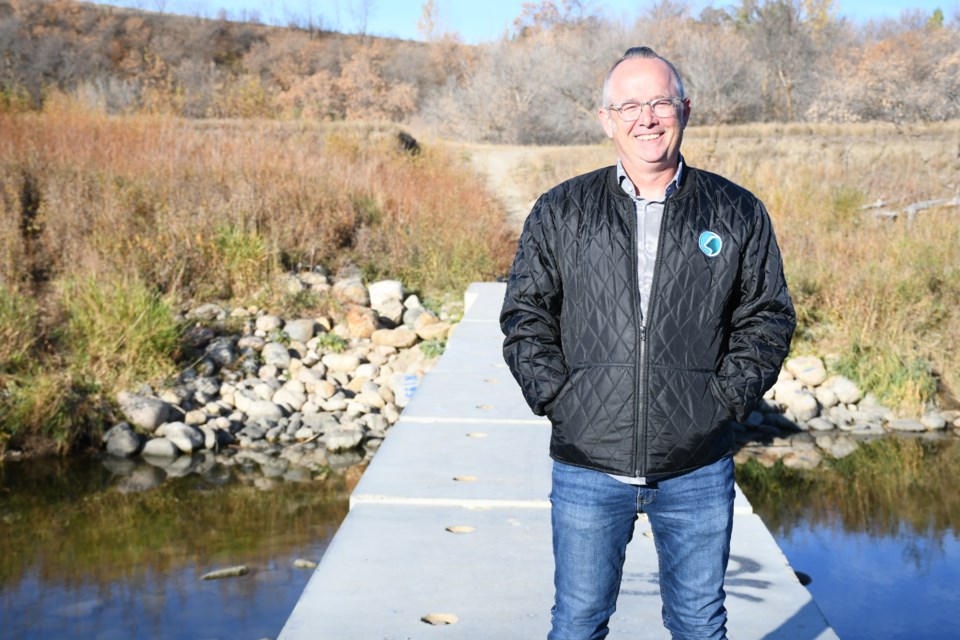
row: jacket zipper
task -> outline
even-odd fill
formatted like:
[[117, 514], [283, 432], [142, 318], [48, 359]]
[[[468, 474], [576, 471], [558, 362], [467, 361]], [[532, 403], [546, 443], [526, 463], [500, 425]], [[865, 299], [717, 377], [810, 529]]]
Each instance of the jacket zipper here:
[[[638, 382], [639, 416], [642, 441], [646, 444], [648, 425], [648, 410], [647, 393], [649, 386], [650, 366], [646, 341], [647, 334], [644, 317], [640, 308], [639, 293], [639, 276], [637, 272], [637, 289], [638, 310], [641, 320], [639, 329], [640, 341], [640, 354]], [[647, 318], [654, 318], [654, 303], [658, 287], [665, 246], [664, 241], [668, 221], [669, 205], [669, 196], [665, 202], [658, 237], [658, 242], [650, 293], [650, 299], [647, 304]], [[649, 448], [645, 446], [642, 465], [638, 465], [635, 473], [636, 477], [645, 477], [650, 467]], [[638, 447], [635, 451], [635, 457], [639, 461], [640, 457], [639, 442]], [[637, 261], [637, 249], [633, 252]], [[639, 234], [635, 233], [635, 240]]]
[[637, 399], [634, 406], [633, 425], [633, 450], [632, 459], [635, 477], [641, 477], [640, 468], [640, 433], [642, 429], [640, 424], [641, 408], [641, 363], [644, 356], [644, 334], [642, 306], [640, 298], [639, 265], [639, 223], [636, 202], [631, 200], [631, 215], [627, 216], [630, 225], [632, 238], [632, 257], [631, 261], [634, 283], [634, 310], [637, 321], [635, 325], [635, 337], [639, 346], [639, 356], [634, 365], [634, 374], [636, 394]]

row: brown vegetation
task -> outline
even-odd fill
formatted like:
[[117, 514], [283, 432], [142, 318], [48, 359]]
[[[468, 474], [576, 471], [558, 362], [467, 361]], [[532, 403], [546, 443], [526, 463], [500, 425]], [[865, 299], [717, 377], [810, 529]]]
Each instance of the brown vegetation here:
[[659, 0], [626, 24], [604, 17], [590, 0], [525, 2], [511, 32], [495, 42], [469, 48], [437, 27], [436, 4], [427, 1], [420, 27], [429, 43], [345, 35], [319, 30], [313, 17], [291, 29], [253, 23], [173, 16], [63, 0], [0, 0], [0, 109], [38, 108], [57, 90], [111, 113], [156, 112], [194, 117], [262, 117], [413, 122], [444, 135], [476, 141], [525, 144], [582, 143], [600, 140], [593, 122], [603, 72], [626, 47], [648, 44], [677, 63], [695, 107], [695, 124], [778, 122], [941, 121], [960, 118], [960, 28], [937, 12], [929, 16], [908, 12], [897, 21], [856, 25], [838, 16], [835, 0], [743, 0], [727, 9], [707, 8], [696, 18], [683, 0]]
[[279, 273], [322, 266], [334, 271], [345, 260], [358, 264], [369, 279], [392, 277], [424, 295], [461, 291], [469, 281], [491, 279], [507, 271], [512, 251], [501, 212], [490, 195], [464, 178], [463, 160], [431, 144], [414, 156], [400, 149], [395, 126], [325, 125], [268, 121], [193, 121], [164, 116], [112, 117], [82, 109], [62, 98], [48, 101], [44, 113], [0, 114], [0, 237], [4, 243], [0, 268], [0, 388], [6, 399], [0, 408], [0, 432], [20, 440], [33, 430], [42, 430], [70, 445], [82, 437], [81, 422], [102, 419], [98, 398], [111, 398], [118, 388], [170, 374], [179, 349], [173, 311], [189, 300], [231, 299], [276, 308], [285, 304], [327, 305], [323, 300], [287, 300], [270, 286]]

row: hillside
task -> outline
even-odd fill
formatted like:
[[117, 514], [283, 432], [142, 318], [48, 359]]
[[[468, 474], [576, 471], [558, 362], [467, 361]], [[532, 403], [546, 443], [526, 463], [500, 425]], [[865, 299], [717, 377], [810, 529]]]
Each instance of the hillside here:
[[461, 45], [455, 33], [430, 33], [427, 43], [333, 33], [308, 26], [280, 27], [218, 19], [177, 16], [62, 0], [0, 0], [0, 109], [36, 109], [64, 94], [90, 107], [112, 113], [149, 112], [191, 117], [255, 117], [320, 120], [387, 120], [453, 139], [505, 144], [579, 144], [599, 141], [594, 115], [603, 73], [626, 47], [645, 43], [677, 63], [694, 106], [694, 125], [757, 122], [936, 122], [960, 118], [960, 29], [955, 15], [907, 13], [897, 21], [857, 26], [829, 11], [831, 4], [796, 0], [745, 0], [726, 9], [708, 9], [695, 17], [684, 4], [664, 2], [639, 11], [632, 22], [613, 22], [591, 9], [591, 2], [525, 3], [509, 32], [497, 41], [474, 46]]

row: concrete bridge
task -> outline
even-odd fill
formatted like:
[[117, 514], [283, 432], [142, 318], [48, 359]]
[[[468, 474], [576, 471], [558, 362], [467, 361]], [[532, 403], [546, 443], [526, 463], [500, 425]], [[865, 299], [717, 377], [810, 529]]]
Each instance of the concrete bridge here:
[[[500, 354], [501, 336], [497, 319], [504, 292], [503, 284], [475, 283], [466, 292], [466, 313], [434, 369], [424, 379], [401, 418], [391, 431], [351, 497], [351, 508], [280, 634], [280, 640], [485, 640], [544, 639], [549, 631], [553, 590], [549, 495], [551, 462], [548, 457], [549, 423], [530, 413]], [[738, 640], [827, 640], [837, 638], [806, 588], [802, 587], [777, 544], [738, 488], [730, 563], [726, 580], [729, 636]], [[656, 557], [648, 524], [641, 520], [628, 551], [617, 612], [611, 621], [611, 638], [669, 639], [661, 623]]]

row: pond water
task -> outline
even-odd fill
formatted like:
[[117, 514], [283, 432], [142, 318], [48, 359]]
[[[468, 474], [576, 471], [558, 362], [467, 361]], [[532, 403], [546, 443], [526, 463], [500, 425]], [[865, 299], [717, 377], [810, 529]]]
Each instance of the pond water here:
[[[94, 458], [65, 461], [29, 461], [0, 464], [0, 638], [114, 639], [151, 638], [203, 639], [276, 638], [312, 572], [294, 566], [296, 559], [318, 561], [346, 513], [351, 474], [334, 476], [323, 482], [273, 482], [245, 469], [220, 469], [208, 474], [166, 479], [160, 487], [131, 493], [129, 476], [116, 476]], [[243, 564], [250, 570], [244, 577], [205, 581], [200, 577], [210, 571]]]
[[955, 530], [942, 536], [918, 535], [908, 532], [880, 537], [857, 531], [846, 531], [840, 526], [804, 525], [774, 536], [796, 570], [807, 570], [814, 575], [808, 589], [842, 640], [868, 639], [955, 640], [960, 637], [960, 619], [957, 615], [957, 606], [960, 601], [960, 544]]
[[807, 587], [839, 637], [844, 640], [955, 640], [960, 638], [960, 616], [956, 615], [960, 594], [960, 443], [954, 438], [938, 441], [889, 439], [867, 446], [833, 471], [778, 478], [776, 472], [765, 478], [751, 478], [738, 469], [739, 483], [796, 571], [808, 574], [813, 581]]
[[[167, 477], [159, 487], [134, 492], [129, 468], [121, 475], [95, 457], [59, 461], [8, 462], [0, 466], [0, 638], [111, 639], [115, 638], [242, 639], [276, 638], [312, 573], [294, 566], [297, 559], [318, 561], [347, 511], [348, 495], [360, 475], [357, 467], [313, 483], [264, 478], [256, 469], [215, 468], [181, 477]], [[837, 473], [810, 476], [737, 474], [741, 485], [795, 568], [813, 577], [809, 589], [841, 639], [960, 639], [960, 620], [955, 612], [960, 596], [960, 472], [960, 445], [916, 445], [893, 453], [907, 461], [866, 460]], [[205, 581], [199, 578], [209, 571], [245, 564], [251, 571], [244, 577]], [[149, 470], [139, 467], [132, 472], [149, 475]]]

